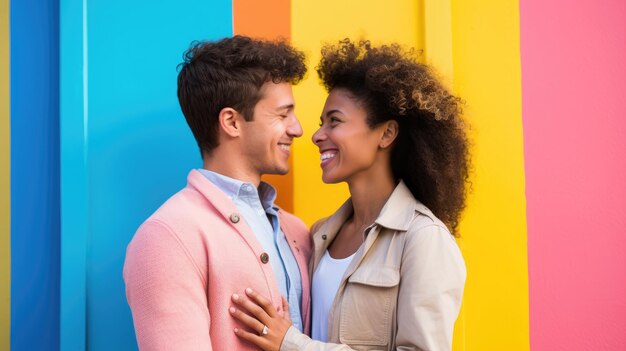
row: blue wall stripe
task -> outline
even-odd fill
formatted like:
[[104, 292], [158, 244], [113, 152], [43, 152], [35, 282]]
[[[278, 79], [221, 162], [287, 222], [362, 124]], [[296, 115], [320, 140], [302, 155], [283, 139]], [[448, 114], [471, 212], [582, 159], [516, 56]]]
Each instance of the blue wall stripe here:
[[61, 118], [60, 123], [61, 147], [61, 205], [62, 213], [61, 228], [62, 232], [61, 245], [61, 297], [60, 302], [61, 350], [86, 350], [87, 338], [86, 291], [88, 218], [87, 170], [86, 166], [87, 146], [87, 68], [87, 0], [61, 0], [60, 19], [61, 56], [60, 61], [61, 72], [60, 83], [62, 93], [60, 103]]
[[176, 65], [181, 62], [183, 52], [193, 40], [214, 39], [232, 35], [232, 6], [230, 0], [209, 1], [193, 0], [158, 2], [143, 0], [128, 2], [124, 0], [95, 1], [61, 0], [61, 144], [62, 224], [61, 341], [63, 350], [134, 350], [136, 346], [131, 314], [126, 301], [122, 270], [126, 247], [138, 226], [165, 200], [184, 185], [187, 171], [201, 165], [196, 145], [180, 111], [176, 96]]
[[60, 281], [59, 258], [60, 221], [59, 156], [59, 65], [59, 7], [58, 0], [22, 0], [10, 2], [11, 110], [11, 242], [12, 261], [11, 272], [11, 350], [59, 350], [59, 287]]

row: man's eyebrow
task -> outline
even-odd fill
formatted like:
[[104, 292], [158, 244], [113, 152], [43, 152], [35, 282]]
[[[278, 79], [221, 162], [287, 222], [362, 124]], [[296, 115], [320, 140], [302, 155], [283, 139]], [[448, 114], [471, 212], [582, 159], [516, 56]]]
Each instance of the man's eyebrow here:
[[292, 103], [290, 104], [288, 104], [280, 106], [277, 108], [276, 109], [277, 111], [288, 110], [294, 109], [295, 105]]

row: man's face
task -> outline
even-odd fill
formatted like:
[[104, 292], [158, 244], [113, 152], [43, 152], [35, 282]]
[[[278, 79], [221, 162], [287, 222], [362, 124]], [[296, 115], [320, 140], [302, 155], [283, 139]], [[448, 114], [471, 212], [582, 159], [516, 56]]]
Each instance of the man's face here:
[[289, 160], [290, 150], [293, 139], [302, 135], [303, 131], [294, 111], [295, 105], [291, 85], [287, 83], [280, 83], [266, 82], [261, 89], [262, 98], [255, 106], [252, 120], [242, 124], [242, 141], [244, 156], [250, 168], [249, 171], [260, 176], [264, 174], [286, 174], [289, 170]]

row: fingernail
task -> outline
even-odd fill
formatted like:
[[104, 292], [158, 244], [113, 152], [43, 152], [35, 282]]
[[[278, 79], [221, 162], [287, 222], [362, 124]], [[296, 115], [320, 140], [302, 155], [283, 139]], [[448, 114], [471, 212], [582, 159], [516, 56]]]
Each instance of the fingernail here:
[[239, 295], [237, 294], [233, 294], [232, 296], [233, 300], [238, 300], [239, 299]]
[[238, 328], [234, 328], [234, 332], [237, 333], [238, 333], [239, 329]]
[[236, 311], [237, 310], [233, 307], [230, 307], [229, 310], [229, 312], [234, 314]]
[[251, 288], [247, 288], [245, 289], [246, 293], [250, 294], [251, 292], [252, 294], [252, 289]]

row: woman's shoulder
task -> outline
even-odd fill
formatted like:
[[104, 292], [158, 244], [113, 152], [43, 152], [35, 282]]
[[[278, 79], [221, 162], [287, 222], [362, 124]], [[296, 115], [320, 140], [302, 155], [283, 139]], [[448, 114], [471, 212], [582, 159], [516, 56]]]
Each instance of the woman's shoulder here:
[[404, 265], [408, 267], [415, 265], [432, 267], [442, 275], [447, 276], [447, 280], [451, 284], [457, 287], [463, 287], [466, 275], [466, 269], [463, 255], [455, 238], [444, 223], [428, 210], [416, 211], [417, 212], [406, 233], [402, 254]]
[[407, 232], [407, 240], [411, 241], [434, 242], [442, 242], [454, 247], [458, 247], [454, 236], [446, 225], [431, 211], [424, 205], [418, 201], [415, 210], [415, 214], [408, 227]]
[[332, 214], [317, 221], [311, 226], [310, 232], [313, 237], [316, 233], [322, 230], [333, 232], [337, 231], [341, 226], [352, 214], [353, 210], [351, 202], [351, 199], [348, 199]]
[[425, 229], [429, 227], [436, 227], [440, 228], [450, 234], [450, 232], [446, 225], [433, 213], [430, 209], [420, 202], [416, 200], [415, 210], [415, 214], [409, 226], [409, 230], [420, 230]]
[[310, 230], [311, 236], [314, 236], [316, 232], [318, 232], [323, 225], [329, 220], [330, 216], [317, 220], [311, 227]]

